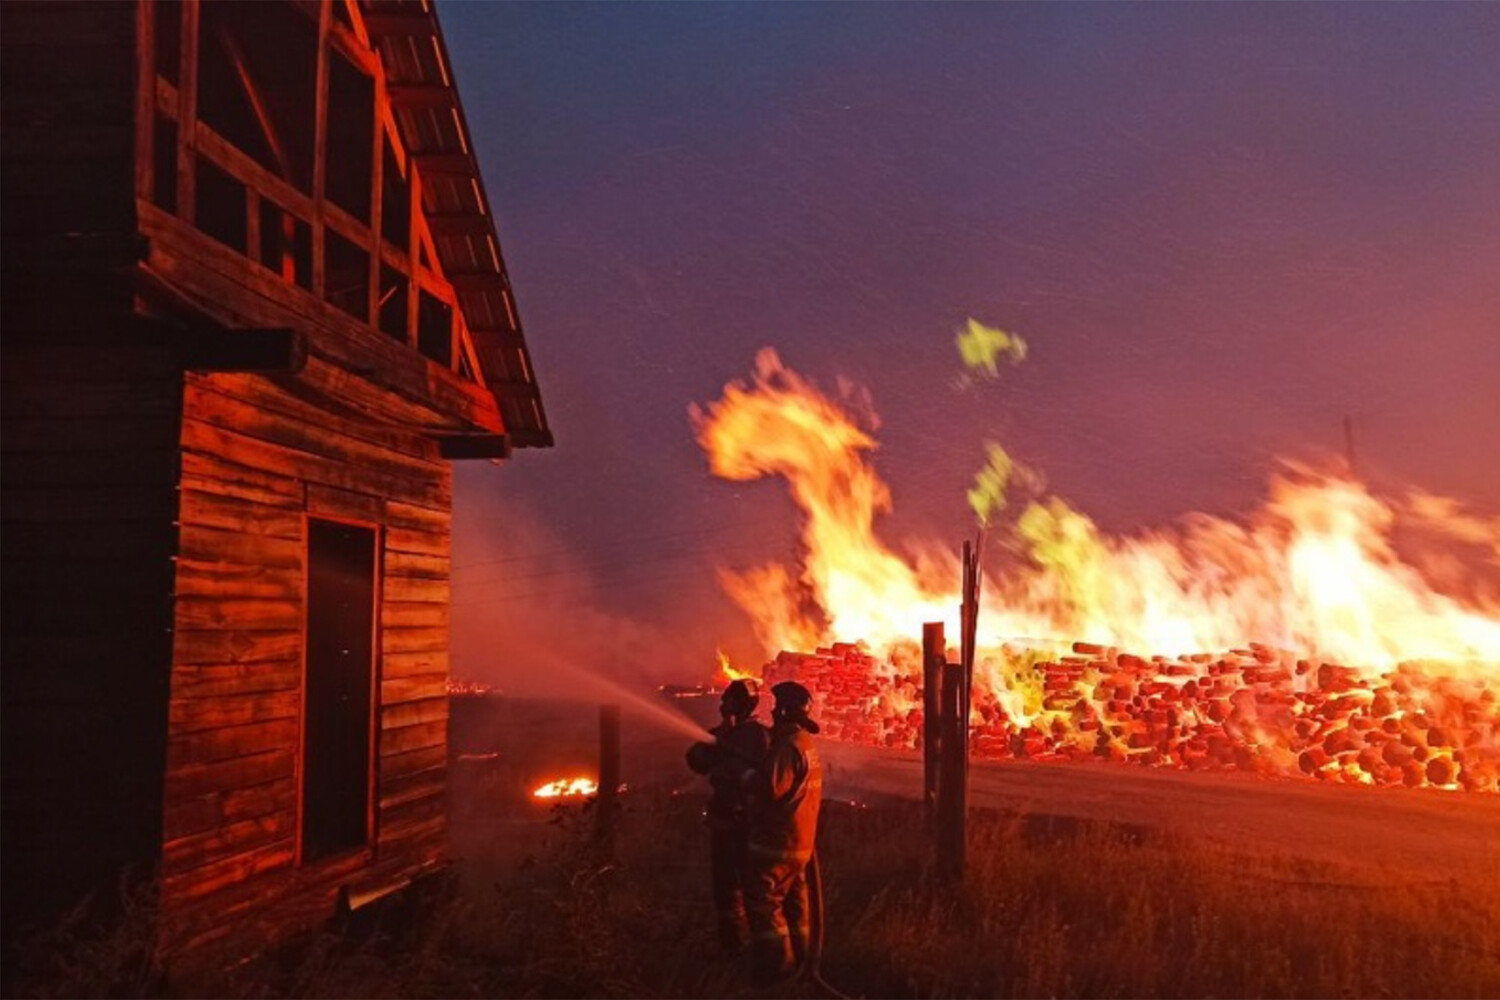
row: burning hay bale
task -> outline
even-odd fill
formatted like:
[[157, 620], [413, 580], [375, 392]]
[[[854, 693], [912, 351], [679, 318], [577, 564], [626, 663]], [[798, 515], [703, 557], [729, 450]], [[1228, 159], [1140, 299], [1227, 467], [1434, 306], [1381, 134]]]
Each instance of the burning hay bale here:
[[[978, 671], [1004, 682], [976, 684], [971, 716], [971, 753], [978, 759], [1074, 760], [1091, 758], [1197, 770], [1235, 770], [1376, 785], [1500, 792], [1500, 693], [1492, 680], [1441, 676], [1406, 663], [1383, 675], [1306, 659], [1257, 643], [1220, 654], [1145, 657], [1079, 641], [1068, 654], [1049, 659], [1007, 651], [982, 659]], [[810, 653], [782, 652], [764, 669], [766, 682], [795, 679], [813, 691], [818, 714], [828, 737], [865, 745], [913, 749], [919, 747], [922, 725], [921, 675], [900, 662], [882, 662], [860, 645], [837, 643]]]

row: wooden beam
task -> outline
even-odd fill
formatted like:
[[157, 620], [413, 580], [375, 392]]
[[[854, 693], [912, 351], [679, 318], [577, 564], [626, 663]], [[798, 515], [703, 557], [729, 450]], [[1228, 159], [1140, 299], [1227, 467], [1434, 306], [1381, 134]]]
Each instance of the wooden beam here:
[[329, 39], [332, 22], [332, 0], [322, 0], [319, 9], [317, 61], [315, 75], [315, 141], [313, 171], [313, 216], [310, 221], [312, 228], [312, 292], [320, 301], [324, 299], [326, 272], [325, 239], [322, 210], [325, 201], [327, 158], [326, 154], [328, 113]]
[[448, 109], [456, 107], [456, 95], [451, 87], [431, 84], [392, 84], [388, 88], [392, 106], [401, 109]]
[[176, 161], [177, 177], [177, 198], [176, 215], [190, 223], [194, 222], [195, 204], [195, 170], [196, 117], [200, 8], [199, 0], [183, 0], [181, 12], [181, 36], [177, 117], [178, 125], [178, 145]]
[[409, 171], [409, 243], [408, 252], [410, 263], [408, 274], [406, 337], [408, 345], [414, 349], [417, 345], [417, 334], [419, 322], [420, 290], [419, 267], [423, 212], [421, 207], [422, 191], [422, 176], [419, 169]]
[[512, 445], [508, 436], [504, 434], [488, 434], [486, 435], [455, 435], [439, 436], [437, 440], [440, 455], [446, 460], [496, 460], [511, 457]]
[[154, 195], [154, 134], [156, 95], [155, 40], [154, 25], [156, 0], [139, 0], [136, 9], [136, 77], [135, 130], [135, 191], [138, 198], [150, 200]]
[[375, 80], [373, 86], [372, 125], [372, 148], [370, 235], [368, 277], [368, 298], [367, 311], [370, 325], [380, 328], [381, 277], [382, 265], [380, 250], [383, 216], [383, 184], [385, 133], [383, 121], [386, 109], [386, 98], [380, 80]]
[[235, 69], [238, 82], [281, 173], [289, 182], [292, 178], [292, 170], [289, 157], [272, 120], [270, 113], [251, 74], [243, 50], [224, 24], [220, 23], [217, 38]]
[[167, 336], [184, 369], [203, 372], [298, 373], [306, 366], [308, 352], [306, 332], [292, 328], [233, 329], [210, 325], [194, 327], [164, 327]]

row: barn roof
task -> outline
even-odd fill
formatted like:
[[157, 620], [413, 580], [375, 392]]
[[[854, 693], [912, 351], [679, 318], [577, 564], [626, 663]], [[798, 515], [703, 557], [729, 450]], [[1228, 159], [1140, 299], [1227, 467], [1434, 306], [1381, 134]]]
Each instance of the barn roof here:
[[520, 447], [547, 447], [553, 444], [503, 258], [497, 233], [434, 6], [429, 0], [359, 0], [365, 28], [382, 63], [393, 114], [409, 155], [414, 157], [421, 180], [422, 202], [442, 271], [454, 288], [489, 390], [497, 397], [512, 445]]

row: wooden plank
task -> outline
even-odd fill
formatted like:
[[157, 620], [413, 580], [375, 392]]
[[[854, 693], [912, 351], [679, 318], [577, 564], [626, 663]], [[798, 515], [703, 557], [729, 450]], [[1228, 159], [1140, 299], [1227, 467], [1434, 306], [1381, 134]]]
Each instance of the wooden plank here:
[[295, 834], [296, 820], [294, 809], [283, 809], [266, 815], [233, 823], [208, 831], [170, 840], [163, 844], [161, 863], [162, 874], [167, 877], [188, 872], [214, 862], [241, 855], [248, 851], [281, 841]]
[[447, 580], [450, 575], [450, 562], [448, 558], [396, 551], [387, 551], [385, 555], [385, 571], [387, 575], [415, 577], [422, 577], [439, 580]]
[[254, 565], [195, 561], [178, 558], [174, 590], [176, 596], [248, 598], [301, 601], [303, 592], [303, 575], [300, 571]]
[[392, 780], [412, 774], [437, 768], [446, 769], [448, 749], [441, 745], [421, 748], [409, 751], [382, 756], [380, 764], [381, 781]]
[[436, 23], [431, 16], [424, 12], [372, 12], [364, 14], [364, 25], [369, 34], [376, 39], [392, 36], [412, 37], [423, 40], [437, 34]]
[[275, 569], [301, 570], [303, 563], [303, 545], [301, 539], [269, 536], [183, 523], [179, 533], [179, 557], [202, 563], [226, 563]]
[[200, 32], [200, 0], [183, 0], [180, 14], [181, 26], [178, 101], [176, 112], [178, 143], [176, 162], [177, 176], [177, 216], [189, 224], [194, 222], [196, 175], [195, 152], [197, 115], [198, 47]]
[[448, 605], [444, 603], [420, 602], [403, 602], [387, 601], [382, 603], [381, 614], [381, 624], [383, 628], [411, 628], [424, 627], [448, 629], [450, 618]]
[[[273, 409], [216, 393], [200, 392], [190, 385], [184, 408], [184, 419], [199, 420], [276, 445], [305, 453], [374, 470], [384, 475], [442, 479], [445, 470], [440, 461], [393, 447], [392, 435], [368, 432], [363, 438], [341, 432], [342, 428], [332, 427], [337, 420], [329, 415], [320, 421], [324, 427], [312, 426], [305, 414], [288, 414], [281, 408]], [[413, 441], [410, 437], [396, 440], [403, 444]], [[368, 437], [385, 438], [373, 442]]]
[[379, 792], [379, 805], [383, 816], [392, 812], [398, 808], [429, 799], [444, 800], [448, 789], [446, 769], [433, 769], [382, 782]]
[[446, 722], [449, 716], [449, 706], [446, 691], [439, 696], [382, 706], [380, 714], [380, 722], [383, 732], [440, 721]]
[[453, 546], [452, 536], [446, 531], [431, 531], [431, 529], [395, 528], [386, 528], [386, 549], [392, 552], [406, 552], [412, 555], [432, 556], [436, 558], [447, 559]]
[[217, 493], [209, 483], [196, 479], [193, 484], [184, 487], [179, 494], [179, 520], [183, 523], [247, 534], [291, 539], [300, 542], [303, 534], [303, 514], [289, 503], [271, 505]]
[[415, 750], [433, 747], [446, 747], [447, 735], [447, 719], [394, 729], [383, 729], [380, 734], [380, 754], [382, 758]]
[[236, 822], [261, 817], [280, 810], [295, 809], [297, 802], [296, 782], [289, 777], [245, 788], [213, 793], [175, 803], [167, 808], [164, 815], [163, 839], [168, 841], [215, 829]]
[[421, 602], [447, 605], [451, 598], [451, 588], [449, 580], [386, 575], [383, 596], [387, 602]]
[[386, 523], [392, 529], [401, 528], [449, 536], [451, 529], [451, 511], [447, 509], [439, 509], [417, 506], [397, 501], [388, 501]]
[[166, 801], [169, 806], [206, 795], [257, 786], [280, 779], [292, 780], [295, 776], [296, 752], [288, 749], [272, 749], [241, 757], [205, 764], [195, 764], [169, 768], [166, 774], [165, 791]]
[[412, 155], [418, 172], [432, 176], [457, 176], [466, 178], [476, 176], [478, 172], [470, 155], [466, 153], [423, 152]]
[[154, 30], [155, 24], [155, 4], [159, 0], [137, 0], [135, 25], [136, 43], [135, 158], [135, 189], [137, 197], [151, 199], [154, 194], [155, 147], [154, 143], [156, 62]]
[[169, 706], [169, 723], [172, 735], [177, 736], [209, 729], [240, 726], [255, 723], [300, 717], [302, 696], [299, 688], [276, 691], [215, 697], [173, 698]]
[[387, 113], [385, 89], [381, 84], [383, 73], [377, 77], [374, 87], [372, 132], [373, 140], [372, 158], [370, 232], [367, 286], [367, 319], [373, 327], [379, 327], [380, 315], [381, 279], [382, 262], [379, 250], [382, 241], [384, 152], [385, 134], [383, 119]]
[[215, 491], [225, 495], [269, 505], [301, 509], [304, 503], [305, 486], [295, 477], [253, 468], [227, 461], [212, 453], [200, 452], [184, 452], [182, 456], [182, 482], [185, 487], [196, 488], [203, 484], [212, 483]]
[[307, 510], [310, 515], [356, 520], [374, 524], [384, 524], [384, 498], [373, 494], [337, 489], [316, 484], [309, 484], [307, 492]]
[[388, 707], [404, 702], [447, 697], [447, 672], [392, 678], [383, 678], [381, 682], [380, 695], [381, 704]]
[[317, 58], [315, 71], [314, 108], [314, 149], [312, 191], [313, 208], [310, 220], [312, 228], [312, 295], [321, 303], [325, 298], [325, 236], [322, 209], [326, 199], [326, 184], [329, 62], [330, 56], [330, 34], [333, 23], [332, 10], [329, 0], [323, 0], [319, 6]]
[[386, 493], [410, 502], [440, 505], [451, 503], [451, 491], [446, 477], [420, 474], [415, 466], [408, 464], [404, 469], [396, 462], [384, 463], [385, 470], [368, 468], [357, 460], [341, 461], [261, 439], [196, 419], [187, 419], [183, 425], [182, 442], [184, 449], [217, 455], [228, 461], [262, 471], [272, 471], [293, 478], [360, 492]]
[[301, 631], [256, 632], [209, 629], [205, 630], [179, 630], [174, 634], [173, 649], [174, 663], [178, 665], [235, 665], [285, 660], [290, 657], [301, 657], [303, 641]]
[[225, 664], [179, 664], [172, 669], [171, 696], [174, 702], [186, 699], [214, 699], [227, 696], [244, 696], [275, 692], [295, 692], [300, 690], [301, 672], [300, 658], [288, 658], [257, 663]]
[[276, 600], [272, 599], [181, 596], [176, 601], [175, 627], [183, 630], [210, 629], [260, 631], [299, 630], [303, 623], [303, 603], [299, 600]]
[[170, 902], [199, 898], [266, 872], [291, 866], [295, 860], [295, 844], [293, 839], [287, 838], [232, 857], [164, 877], [160, 882], [163, 900]]
[[389, 679], [412, 677], [430, 674], [440, 674], [446, 677], [449, 672], [449, 655], [446, 643], [440, 648], [404, 651], [391, 650], [388, 646], [384, 649], [381, 662], [381, 672], [383, 677]]
[[268, 721], [172, 736], [168, 740], [167, 761], [168, 771], [196, 764], [206, 764], [246, 757], [270, 749], [296, 749], [301, 728], [296, 719], [277, 719]]
[[388, 90], [392, 107], [399, 110], [444, 110], [456, 107], [456, 97], [453, 88], [438, 84], [390, 84]]
[[222, 405], [216, 400], [226, 400], [253, 408], [266, 410], [417, 459], [423, 459], [438, 468], [442, 464], [437, 448], [426, 435], [393, 427], [371, 420], [372, 415], [354, 407], [341, 408], [337, 413], [324, 402], [310, 400], [305, 392], [301, 394], [291, 391], [298, 383], [250, 375], [221, 374], [207, 377], [189, 376], [184, 402], [188, 408], [202, 399], [208, 406]]
[[382, 654], [391, 654], [426, 652], [446, 652], [448, 648], [448, 634], [446, 629], [428, 628], [384, 628], [382, 632]]
[[[382, 851], [408, 851], [416, 849], [418, 845], [428, 841], [446, 841], [447, 825], [447, 815], [442, 813], [381, 827], [379, 842]], [[432, 800], [422, 800], [412, 805], [421, 806]]]

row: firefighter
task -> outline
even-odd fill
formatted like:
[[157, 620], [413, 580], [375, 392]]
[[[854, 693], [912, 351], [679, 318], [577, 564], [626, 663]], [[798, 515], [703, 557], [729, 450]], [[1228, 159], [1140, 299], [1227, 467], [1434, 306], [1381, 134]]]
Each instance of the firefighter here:
[[750, 877], [747, 889], [748, 916], [753, 940], [756, 978], [771, 983], [793, 974], [809, 960], [811, 933], [807, 867], [812, 859], [822, 792], [822, 763], [812, 737], [820, 728], [808, 715], [812, 696], [805, 687], [788, 680], [771, 688], [775, 700], [769, 750], [762, 768], [751, 777]]
[[708, 775], [712, 791], [707, 810], [707, 822], [710, 832], [711, 881], [721, 946], [732, 955], [743, 951], [747, 922], [745, 904], [748, 863], [749, 819], [745, 775], [760, 766], [769, 745], [769, 729], [753, 717], [759, 701], [753, 681], [735, 680], [724, 689], [720, 703], [721, 724], [710, 730], [715, 742], [693, 744], [688, 753], [688, 765], [697, 773]]

